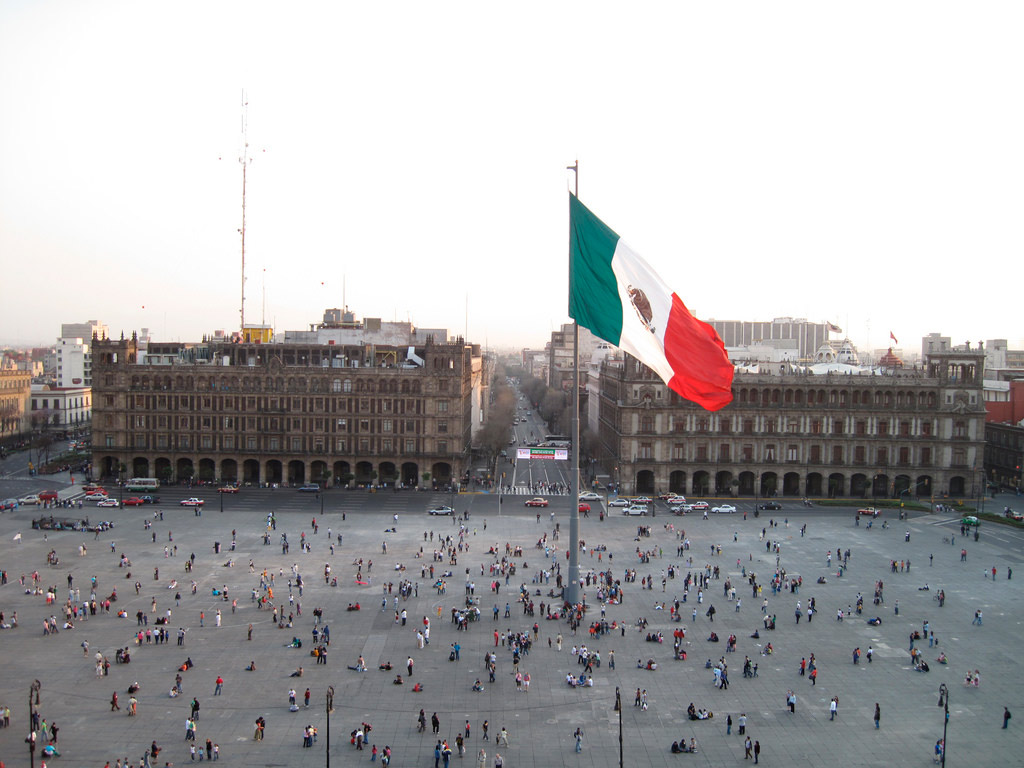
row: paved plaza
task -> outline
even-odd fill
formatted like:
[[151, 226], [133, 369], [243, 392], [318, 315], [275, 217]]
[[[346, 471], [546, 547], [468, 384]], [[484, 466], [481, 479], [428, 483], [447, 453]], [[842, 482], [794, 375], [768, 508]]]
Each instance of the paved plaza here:
[[[979, 542], [961, 536], [957, 516], [915, 513], [904, 523], [888, 510], [870, 529], [849, 510], [788, 508], [754, 517], [749, 501], [734, 516], [626, 518], [616, 510], [602, 522], [596, 512], [581, 522], [585, 572], [636, 570], [636, 582], [624, 583], [624, 602], [606, 607], [607, 620], [627, 627], [592, 640], [585, 628], [601, 617], [593, 586], [585, 590], [590, 608], [580, 632], [540, 615], [539, 606], [555, 583], [535, 584], [539, 572], [565, 560], [569, 499], [555, 497], [539, 519], [517, 496], [505, 499], [500, 517], [495, 496], [457, 496], [455, 509], [470, 512], [458, 565], [431, 561], [440, 536], [458, 537], [459, 523], [424, 511], [452, 498], [428, 493], [329, 492], [322, 516], [318, 499], [292, 491], [244, 490], [221, 511], [213, 492], [201, 517], [176, 504], [192, 492], [164, 489], [163, 519], [144, 529], [153, 507], [55, 512], [115, 520], [116, 528], [101, 535], [31, 530], [32, 507], [0, 516], [0, 565], [9, 577], [0, 594], [5, 624], [17, 611], [19, 627], [0, 630], [0, 704], [11, 708], [11, 728], [0, 730], [0, 757], [7, 766], [27, 766], [28, 694], [33, 679], [41, 681], [40, 715], [59, 727], [60, 764], [99, 768], [120, 758], [135, 766], [152, 740], [162, 748], [155, 765], [191, 763], [184, 727], [194, 696], [201, 704], [196, 744], [212, 739], [226, 765], [319, 765], [326, 761], [326, 687], [334, 687], [330, 759], [340, 766], [371, 761], [370, 745], [391, 746], [393, 766], [434, 766], [435, 735], [416, 732], [419, 709], [440, 719], [439, 736], [452, 745], [470, 720], [465, 757], [451, 762], [475, 766], [482, 746], [490, 768], [498, 751], [506, 767], [618, 765], [620, 742], [614, 691], [621, 688], [624, 765], [637, 766], [743, 764], [744, 748], [736, 720], [746, 712], [748, 734], [761, 745], [760, 762], [776, 765], [926, 765], [943, 730], [938, 685], [951, 689], [948, 758], [951, 765], [1021, 765], [1022, 678], [1015, 660], [1022, 629], [1022, 578], [1006, 579], [1021, 564], [1022, 531], [984, 523]], [[44, 617], [63, 615], [69, 573], [81, 601], [87, 600], [94, 575], [100, 600], [117, 590], [112, 609], [44, 637]], [[536, 620], [540, 636], [518, 668], [532, 678], [528, 692], [516, 689], [510, 651], [493, 634], [531, 631]], [[294, 628], [279, 629], [250, 598], [264, 568], [275, 576], [274, 603], [295, 614]], [[720, 569], [697, 606], [697, 587], [690, 587], [679, 625], [669, 621], [672, 599], [684, 600], [683, 577], [707, 566]], [[565, 676], [583, 671], [570, 649], [583, 644], [602, 655], [592, 688], [570, 688]], [[148, 628], [171, 610], [169, 644], [135, 646], [136, 612], [148, 614]], [[918, 642], [932, 671], [916, 672], [910, 663], [909, 635], [928, 621], [939, 646]], [[331, 631], [327, 666], [310, 657], [314, 612], [318, 607]], [[490, 567], [504, 556], [506, 544], [523, 547], [514, 573], [494, 594]], [[466, 605], [467, 568], [483, 615], [457, 632], [450, 609]], [[789, 578], [803, 578], [799, 594], [771, 592], [777, 557]], [[408, 625], [396, 624], [394, 602], [402, 578], [414, 582], [416, 593], [397, 608], [408, 612]], [[57, 606], [27, 593], [34, 570], [42, 587], [55, 587]], [[728, 663], [729, 688], [717, 689], [705, 661]], [[363, 722], [373, 725], [365, 750], [357, 753], [348, 735]], [[663, 644], [647, 642], [635, 625], [640, 616], [667, 638]], [[672, 632], [684, 627], [687, 660], [673, 661]], [[177, 669], [189, 656], [196, 666], [182, 674], [183, 696], [169, 697]], [[525, 582], [539, 611], [524, 617], [517, 590]], [[669, 754], [672, 741], [696, 738], [698, 754]], [[817, 684], [799, 674], [800, 659], [816, 656]], [[447, 594], [439, 595], [423, 565], [447, 576]], [[865, 598], [864, 614], [835, 620], [860, 594]], [[127, 716], [128, 686], [139, 682], [137, 717]], [[689, 703], [715, 713], [710, 721], [688, 721]], [[303, 596], [287, 586], [293, 563], [304, 577]], [[764, 631], [761, 604], [765, 596], [778, 628]], [[490, 683], [483, 659], [492, 650], [497, 656], [496, 681]], [[109, 675], [96, 678], [94, 654], [110, 658]], [[418, 649], [416, 633], [431, 618], [430, 644]], [[736, 587], [740, 610], [722, 594], [727, 578]], [[319, 729], [313, 748], [303, 748], [303, 727]], [[268, 511], [278, 515], [268, 546], [263, 537]], [[741, 675], [745, 655], [759, 666], [756, 678]], [[980, 670], [981, 686], [964, 687], [965, 671]], [[872, 605], [875, 582], [884, 581], [884, 605]], [[648, 709], [633, 706], [636, 688], [647, 690]], [[849, 549], [848, 569], [837, 578], [838, 553]], [[131, 664], [114, 664], [115, 651], [128, 646]], [[265, 739], [254, 742], [254, 721], [266, 720]], [[385, 610], [381, 609], [383, 583], [395, 583]], [[1004, 705], [1015, 714], [1008, 731], [1001, 730]], [[288, 689], [297, 690], [299, 711], [289, 712]], [[657, 671], [636, 669], [637, 659], [657, 661]], [[583, 752], [576, 753], [573, 732], [584, 729]], [[662, 576], [672, 565], [681, 573], [662, 587]], [[785, 705], [789, 688], [798, 696], [794, 714]], [[493, 741], [503, 726], [509, 733], [508, 747]], [[829, 701], [839, 696], [838, 718], [830, 720]], [[763, 587], [755, 599], [744, 570]], [[225, 587], [238, 609], [212, 593]], [[726, 638], [737, 635], [737, 652], [726, 654]], [[854, 647], [874, 657], [851, 663]], [[811, 597], [818, 607], [812, 623], [805, 616]], [[535, 545], [546, 534], [552, 558]], [[454, 642], [461, 644], [459, 661], [448, 660]], [[350, 671], [361, 654], [369, 671]], [[691, 547], [678, 556], [682, 529]], [[636, 537], [639, 525], [650, 525], [651, 537]], [[304, 641], [301, 650], [286, 647], [294, 635]], [[51, 548], [61, 560], [57, 567], [46, 564]], [[876, 701], [881, 709], [880, 729], [872, 723]], [[324, 583], [327, 562], [338, 585]], [[183, 648], [177, 645], [177, 628], [187, 629]], [[360, 585], [353, 560], [365, 561]], [[641, 579], [650, 575], [654, 588], [641, 591]], [[223, 694], [214, 696], [216, 677], [224, 679]], [[484, 719], [490, 724], [490, 740], [481, 739]], [[282, 534], [289, 536], [290, 552], [282, 555]], [[551, 509], [562, 531], [555, 542]], [[890, 560], [910, 562], [893, 574]], [[415, 659], [413, 676], [406, 676], [407, 657]], [[950, 659], [946, 667], [934, 662], [941, 651]], [[983, 612], [982, 626], [972, 624], [976, 609]], [[122, 709], [110, 711], [115, 690]], [[303, 532], [311, 551], [299, 551]], [[795, 623], [797, 599], [805, 615]], [[552, 646], [561, 632], [562, 652]]]

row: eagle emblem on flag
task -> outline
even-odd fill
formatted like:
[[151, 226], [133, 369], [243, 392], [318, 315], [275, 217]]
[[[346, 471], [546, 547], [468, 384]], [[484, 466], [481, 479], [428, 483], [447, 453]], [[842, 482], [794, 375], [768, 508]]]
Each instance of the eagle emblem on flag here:
[[651, 323], [653, 319], [653, 311], [649, 300], [643, 290], [629, 285], [627, 291], [632, 305], [644, 325], [652, 334], [655, 333], [655, 329]]

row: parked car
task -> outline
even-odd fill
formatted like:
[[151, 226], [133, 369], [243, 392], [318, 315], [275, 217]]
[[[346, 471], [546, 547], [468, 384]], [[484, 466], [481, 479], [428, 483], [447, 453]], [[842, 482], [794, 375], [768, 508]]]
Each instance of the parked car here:
[[526, 501], [524, 506], [531, 507], [547, 507], [549, 503], [548, 500], [541, 497], [536, 497]]
[[145, 503], [141, 497], [132, 497], [124, 499], [123, 505], [126, 507], [133, 506], [140, 506]]
[[160, 498], [155, 496], [147, 495], [143, 495], [145, 496], [140, 497], [144, 504], [155, 504], [160, 503]]
[[313, 484], [305, 484], [298, 489], [299, 492], [313, 493], [317, 493], [321, 490], [319, 485]]
[[711, 509], [712, 513], [721, 514], [732, 514], [736, 512], [736, 507], [728, 504], [724, 504], [715, 507]]
[[874, 507], [867, 507], [858, 509], [857, 514], [863, 516], [878, 517], [880, 514], [880, 510]]
[[35, 494], [28, 494], [28, 495], [21, 497], [18, 501], [20, 505], [39, 505], [41, 502], [39, 496]]
[[199, 507], [203, 506], [205, 502], [197, 497], [193, 497], [180, 501], [179, 504], [180, 506], [189, 507]]
[[232, 485], [226, 485], [218, 488], [218, 493], [237, 494], [239, 491], [239, 487]]
[[648, 497], [642, 496], [632, 499], [631, 503], [636, 505], [643, 504], [649, 504], [653, 501]]
[[90, 490], [86, 491], [86, 498], [99, 497], [104, 497], [108, 496], [108, 492], [101, 487], [95, 487]]
[[782, 504], [778, 502], [773, 501], [769, 501], [758, 505], [758, 509], [763, 510], [782, 510]]
[[428, 510], [428, 515], [450, 515], [454, 514], [454, 509], [451, 507], [442, 505], [433, 507]]
[[608, 502], [608, 507], [628, 507], [630, 504], [629, 500], [624, 498], [617, 498]]
[[585, 492], [580, 494], [579, 499], [581, 501], [600, 501], [602, 497], [598, 493], [590, 491], [591, 492]]
[[638, 515], [643, 516], [647, 516], [648, 509], [646, 505], [642, 504], [639, 505], [633, 504], [624, 509], [624, 514], [634, 516]]

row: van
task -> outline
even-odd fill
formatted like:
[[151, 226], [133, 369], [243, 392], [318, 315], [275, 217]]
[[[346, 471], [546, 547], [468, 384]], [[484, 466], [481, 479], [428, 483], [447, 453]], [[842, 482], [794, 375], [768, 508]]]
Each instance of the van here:
[[648, 510], [647, 505], [640, 504], [642, 505], [633, 504], [626, 508], [623, 512], [627, 515], [637, 515], [646, 516]]

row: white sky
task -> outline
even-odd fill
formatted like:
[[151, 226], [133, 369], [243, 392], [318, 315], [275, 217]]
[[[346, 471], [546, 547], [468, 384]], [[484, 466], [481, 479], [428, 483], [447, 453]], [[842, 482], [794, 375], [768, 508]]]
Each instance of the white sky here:
[[961, 341], [1008, 337], [1012, 348], [1024, 345], [1019, 317], [1024, 164], [1023, 46], [1020, 2], [562, 3], [401, 2], [367, 3], [2, 2], [0, 14], [0, 344], [52, 343], [62, 322], [105, 321], [115, 335], [148, 326], [156, 339], [191, 339], [239, 324], [240, 91], [248, 91], [249, 145], [246, 320], [259, 323], [266, 268], [266, 318], [279, 332], [319, 322], [325, 307], [342, 306], [342, 277], [347, 276], [347, 304], [358, 314], [464, 331], [468, 295], [470, 339], [492, 345], [540, 345], [567, 316], [567, 166], [579, 157], [581, 199], [648, 260], [701, 318], [765, 320], [787, 315], [836, 322], [862, 347], [884, 346], [891, 329], [908, 350], [933, 330]]

